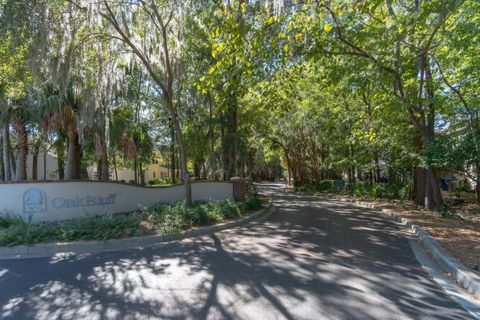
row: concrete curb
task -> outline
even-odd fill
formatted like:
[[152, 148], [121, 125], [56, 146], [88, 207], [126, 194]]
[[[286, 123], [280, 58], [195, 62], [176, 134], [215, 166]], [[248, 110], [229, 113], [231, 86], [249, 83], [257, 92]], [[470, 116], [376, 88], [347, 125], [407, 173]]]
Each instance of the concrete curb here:
[[400, 212], [390, 209], [382, 209], [372, 204], [351, 199], [339, 199], [331, 198], [344, 202], [348, 202], [356, 205], [362, 207], [380, 210], [382, 215], [392, 219], [401, 223], [408, 228], [418, 237], [419, 241], [424, 248], [431, 253], [434, 259], [443, 270], [445, 272], [451, 273], [456, 282], [477, 298], [480, 298], [480, 277], [474, 273], [457, 260], [449, 255], [431, 235], [420, 227], [414, 224], [409, 220], [403, 217]]
[[230, 221], [214, 225], [192, 228], [180, 234], [165, 235], [161, 234], [149, 236], [127, 238], [102, 241], [81, 241], [57, 243], [40, 243], [29, 246], [25, 245], [10, 247], [0, 247], [0, 260], [29, 258], [40, 257], [49, 257], [61, 253], [69, 254], [88, 253], [94, 253], [134, 249], [141, 249], [151, 247], [166, 242], [204, 235], [220, 231], [237, 227], [258, 219], [264, 218], [270, 215], [273, 211], [272, 206], [255, 212], [238, 220]]

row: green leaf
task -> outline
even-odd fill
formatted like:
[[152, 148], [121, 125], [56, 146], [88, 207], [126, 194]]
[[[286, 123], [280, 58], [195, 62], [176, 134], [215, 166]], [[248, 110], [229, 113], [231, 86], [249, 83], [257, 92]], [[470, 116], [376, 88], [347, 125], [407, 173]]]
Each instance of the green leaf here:
[[329, 32], [333, 29], [333, 25], [331, 24], [326, 24], [324, 27], [324, 31], [328, 33]]

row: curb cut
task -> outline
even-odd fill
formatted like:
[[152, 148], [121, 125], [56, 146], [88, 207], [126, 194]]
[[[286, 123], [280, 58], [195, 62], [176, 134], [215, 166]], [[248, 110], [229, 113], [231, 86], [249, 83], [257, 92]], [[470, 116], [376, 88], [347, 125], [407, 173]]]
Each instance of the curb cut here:
[[348, 202], [361, 207], [381, 210], [382, 215], [401, 223], [408, 228], [418, 237], [419, 241], [424, 248], [431, 253], [434, 259], [443, 270], [445, 272], [451, 273], [456, 282], [477, 298], [480, 298], [480, 277], [474, 273], [457, 260], [448, 254], [443, 248], [438, 241], [434, 239], [432, 235], [402, 216], [401, 213], [391, 209], [382, 209], [372, 204], [360, 201], [348, 199], [339, 199], [331, 198], [343, 202]]
[[213, 225], [193, 228], [179, 234], [166, 235], [162, 234], [147, 236], [116, 239], [101, 241], [96, 240], [53, 243], [42, 243], [31, 245], [24, 245], [0, 248], [0, 260], [48, 257], [61, 253], [66, 254], [95, 253], [134, 249], [143, 249], [167, 242], [186, 238], [195, 237], [237, 227], [247, 224], [252, 221], [261, 219], [267, 217], [273, 213], [273, 207], [267, 207], [237, 220], [217, 224]]

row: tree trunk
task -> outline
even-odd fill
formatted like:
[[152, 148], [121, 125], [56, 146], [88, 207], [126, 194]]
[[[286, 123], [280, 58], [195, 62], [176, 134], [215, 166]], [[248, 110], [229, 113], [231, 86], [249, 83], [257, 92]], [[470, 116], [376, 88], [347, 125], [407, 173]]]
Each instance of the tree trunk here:
[[477, 204], [480, 204], [480, 178], [477, 174], [477, 176], [475, 180], [476, 185], [475, 186], [475, 190], [476, 200]]
[[75, 171], [76, 166], [75, 163], [76, 159], [75, 154], [76, 152], [75, 147], [75, 143], [74, 141], [69, 139], [68, 144], [65, 173], [65, 180], [70, 180], [75, 179], [76, 174]]
[[[77, 142], [75, 150], [75, 163], [76, 167], [75, 169], [76, 175], [76, 179], [82, 179], [82, 177], [87, 176], [88, 178], [88, 173], [86, 169], [87, 168], [82, 168], [82, 162], [83, 152], [80, 144], [78, 139], [77, 137]], [[85, 169], [83, 172], [82, 169]]]
[[137, 155], [135, 155], [134, 164], [134, 184], [138, 184], [139, 179], [138, 178], [138, 159]]
[[476, 200], [477, 204], [480, 204], [480, 163], [476, 163], [475, 168], [475, 190]]
[[205, 180], [209, 179], [207, 177], [207, 170], [206, 163], [205, 161], [202, 165], [202, 170], [201, 179]]
[[4, 179], [6, 182], [11, 181], [11, 173], [10, 158], [11, 150], [10, 152], [9, 132], [9, 128], [8, 121], [7, 121], [2, 128], [3, 132], [2, 136], [3, 140], [3, 154], [4, 170], [5, 174], [4, 175]]
[[291, 170], [290, 166], [287, 166], [287, 176], [288, 174], [287, 181], [287, 186], [291, 187], [290, 186], [293, 184], [291, 183], [292, 177]]
[[26, 164], [28, 152], [28, 134], [25, 122], [22, 119], [18, 118], [14, 121], [15, 125], [15, 130], [17, 135], [17, 139], [18, 151], [16, 161], [16, 167], [15, 165], [16, 170], [15, 181], [23, 181], [27, 180], [27, 169]]
[[349, 158], [350, 162], [349, 167], [349, 171], [350, 181], [348, 182], [355, 182], [355, 174], [354, 157], [354, 147], [352, 143], [350, 143], [349, 148]]
[[374, 161], [375, 163], [375, 167], [374, 171], [375, 175], [375, 181], [376, 183], [380, 183], [381, 181], [381, 172], [379, 162], [378, 156], [376, 156]]
[[236, 100], [232, 99], [232, 104], [227, 112], [227, 131], [224, 137], [224, 140], [222, 145], [223, 149], [224, 159], [224, 177], [225, 181], [229, 181], [236, 173], [236, 166], [237, 144], [237, 113]]
[[95, 177], [95, 179], [100, 180], [101, 180], [102, 173], [102, 169], [101, 160], [97, 160], [96, 164], [97, 168], [97, 173]]
[[198, 162], [196, 159], [194, 162], [194, 172], [193, 174], [195, 179], [199, 180], [200, 179], [201, 167], [201, 162]]
[[[248, 160], [247, 177], [251, 180], [253, 180], [254, 161], [256, 150], [253, 148], [250, 148], [248, 154]], [[283, 175], [281, 172], [280, 175]]]
[[2, 130], [0, 130], [0, 181], [5, 181], [5, 173], [3, 153], [3, 145], [2, 140], [3, 142], [2, 134]]
[[185, 186], [184, 190], [186, 202], [189, 207], [192, 203], [192, 194], [190, 176], [188, 171], [186, 150], [184, 142], [183, 133], [181, 129], [179, 120], [173, 102], [171, 92], [165, 96], [167, 104], [174, 126], [176, 139], [179, 151], [180, 169], [181, 169], [182, 179]]
[[[56, 148], [57, 157], [58, 177], [59, 180], [64, 180], [65, 178], [65, 160], [64, 162], [65, 154], [65, 150], [64, 137], [60, 136], [59, 135], [58, 139], [55, 144]], [[44, 163], [46, 167], [46, 162], [48, 150], [46, 148], [44, 152], [45, 163], [44, 161]], [[45, 171], [45, 181], [46, 179], [46, 169]]]
[[414, 192], [414, 201], [417, 205], [421, 205], [422, 207], [425, 203], [426, 187], [426, 170], [417, 166], [415, 167], [414, 178], [414, 186], [413, 184]]
[[441, 207], [443, 204], [443, 199], [441, 194], [441, 190], [439, 184], [438, 178], [437, 177], [436, 172], [433, 168], [429, 168], [428, 170], [427, 168], [427, 179], [431, 186], [432, 198], [434, 205], [435, 208]]
[[[292, 178], [294, 178], [294, 173], [293, 169], [292, 162], [288, 153], [288, 151], [286, 147], [282, 146], [283, 151], [285, 156], [285, 159], [287, 163], [287, 165], [288, 179], [287, 184], [289, 187], [292, 186]], [[294, 182], [295, 184], [295, 181]]]
[[171, 130], [170, 134], [171, 142], [170, 148], [171, 156], [171, 176], [172, 184], [175, 184], [176, 182], [176, 172], [175, 167], [176, 169], [175, 163], [176, 165], [175, 152], [175, 130], [172, 119], [170, 119], [170, 126]]
[[[420, 65], [424, 65], [425, 75], [425, 87], [428, 99], [431, 101], [426, 108], [427, 112], [427, 118], [423, 117], [423, 124], [424, 130], [422, 130], [424, 146], [429, 146], [434, 139], [435, 133], [435, 106], [433, 102], [435, 97], [433, 86], [433, 79], [430, 67], [428, 63], [428, 59], [422, 55], [423, 62]], [[437, 179], [435, 168], [431, 167], [427, 169], [427, 173], [426, 182], [430, 189], [427, 188], [426, 197], [432, 197], [425, 200], [427, 210], [438, 208], [443, 206], [443, 198], [442, 198], [440, 186]], [[431, 208], [427, 207], [427, 203], [433, 205]]]
[[145, 171], [144, 171], [142, 163], [140, 161], [139, 166], [139, 171], [140, 183], [141, 185], [145, 185], [146, 184], [145, 179]]
[[80, 172], [81, 164], [77, 162], [82, 159], [81, 158], [78, 133], [69, 133], [68, 138], [67, 161], [65, 171], [65, 180], [73, 180], [80, 179]]
[[106, 141], [105, 137], [105, 133], [99, 133], [95, 134], [95, 144], [97, 156], [99, 157], [99, 170], [100, 168], [98, 179], [102, 181], [108, 181], [109, 179], [109, 171], [108, 154]]
[[433, 198], [433, 190], [432, 185], [430, 182], [430, 178], [428, 172], [428, 170], [425, 170], [426, 175], [425, 178], [425, 192], [424, 205], [426, 210], [432, 210], [435, 206], [435, 204]]
[[12, 180], [14, 180], [16, 175], [16, 160], [15, 156], [14, 151], [11, 145], [11, 141], [9, 141], [10, 145], [9, 150], [10, 148], [10, 164]]
[[350, 184], [351, 183], [353, 182], [352, 169], [351, 171], [352, 155], [351, 157], [352, 151], [352, 144], [349, 144], [349, 145], [346, 152], [346, 156], [348, 160], [347, 175], [347, 180]]
[[113, 152], [113, 164], [115, 177], [115, 181], [118, 181], [118, 173], [117, 168], [116, 155], [114, 151]]
[[37, 179], [38, 181], [38, 158], [39, 154], [40, 146], [37, 142], [34, 147], [32, 158], [32, 180], [36, 181]]
[[[392, 185], [396, 184], [397, 180], [397, 174], [395, 174], [394, 170], [390, 167], [389, 166], [387, 171], [388, 177], [388, 184], [390, 185]], [[401, 181], [401, 178], [400, 179]]]
[[214, 124], [214, 120], [212, 104], [213, 103], [209, 102], [209, 115], [210, 119], [209, 124], [209, 139], [210, 145], [209, 166], [210, 164], [209, 173], [209, 178], [211, 179], [215, 179], [216, 177], [216, 170], [215, 166], [216, 162], [215, 151], [215, 136], [214, 131], [215, 129]]
[[181, 167], [180, 164], [180, 158], [178, 153], [176, 153], [176, 176], [177, 182], [182, 183], [183, 183], [183, 179], [180, 172], [178, 172], [179, 168]]

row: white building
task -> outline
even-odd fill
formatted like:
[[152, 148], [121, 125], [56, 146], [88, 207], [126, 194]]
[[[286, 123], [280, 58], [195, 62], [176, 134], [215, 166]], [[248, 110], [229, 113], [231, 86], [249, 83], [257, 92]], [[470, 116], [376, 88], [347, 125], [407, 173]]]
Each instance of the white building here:
[[[47, 154], [43, 153], [39, 153], [37, 163], [37, 180], [59, 180], [58, 164], [58, 160], [55, 154], [47, 152]], [[148, 164], [144, 170], [145, 177], [145, 181], [147, 184], [150, 180], [159, 179], [163, 179], [171, 177], [171, 170], [157, 163], [152, 164]], [[130, 182], [134, 180], [134, 171], [131, 169], [121, 168], [117, 168], [116, 172], [119, 176], [115, 176], [115, 170], [110, 166], [111, 175], [110, 173], [110, 179], [114, 181], [121, 181]], [[29, 153], [27, 160], [27, 180], [33, 180], [33, 155]], [[90, 180], [97, 180], [97, 170], [96, 166], [92, 166], [88, 167], [88, 175]], [[177, 178], [179, 175], [179, 170], [177, 170]]]
[[[171, 178], [171, 170], [159, 164], [149, 164], [144, 168], [145, 182], [147, 184], [150, 180], [159, 179]], [[111, 172], [110, 177], [113, 181], [120, 181], [129, 182], [134, 181], [135, 177], [134, 169], [118, 168], [117, 167], [116, 172], [111, 166], [110, 169]], [[97, 170], [96, 166], [90, 166], [88, 169], [89, 180], [97, 180]], [[177, 178], [179, 175], [179, 170], [175, 170], [177, 171]]]

